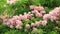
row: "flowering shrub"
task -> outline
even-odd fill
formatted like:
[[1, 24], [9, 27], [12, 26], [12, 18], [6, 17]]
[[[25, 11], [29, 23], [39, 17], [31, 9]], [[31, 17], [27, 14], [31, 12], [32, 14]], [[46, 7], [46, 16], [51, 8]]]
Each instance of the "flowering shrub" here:
[[[44, 1], [43, 0], [36, 0], [34, 1], [34, 0], [3, 0], [4, 1], [0, 0], [1, 2], [0, 2], [0, 8], [1, 10], [0, 10], [0, 34], [60, 34], [60, 7], [56, 7], [58, 5], [54, 6], [55, 8], [50, 8], [53, 7], [53, 5], [56, 5], [51, 2], [54, 2], [54, 0], [49, 0], [49, 1], [47, 0], [48, 1], [44, 0]], [[53, 5], [50, 4], [50, 3], [52, 3]], [[43, 1], [43, 3], [41, 3]], [[42, 4], [43, 6], [41, 6]], [[46, 7], [46, 6], [48, 6]], [[55, 0], [56, 1], [56, 0]], [[58, 1], [58, 0], [57, 1]], [[46, 1], [46, 2], [45, 1]], [[46, 3], [46, 4], [45, 3]], [[45, 4], [45, 5], [44, 4]], [[46, 5], [47, 4], [47, 5]], [[49, 4], [49, 5], [48, 4]], [[47, 8], [48, 7], [48, 8]], [[52, 10], [51, 10], [52, 9]]]
[[[30, 10], [31, 10], [33, 11], [26, 13], [25, 11], [23, 15], [22, 14], [14, 16], [13, 16], [9, 18], [4, 17], [3, 20], [3, 24], [4, 24], [11, 28], [22, 29], [25, 31], [23, 32], [29, 32], [30, 30], [31, 34], [34, 32], [35, 33], [38, 29], [38, 27], [43, 26], [43, 27], [47, 25], [48, 21], [55, 22], [59, 20], [60, 8], [58, 7], [57, 7], [52, 10], [47, 14], [46, 13], [46, 12], [42, 6], [38, 6], [32, 5], [30, 6]], [[30, 20], [34, 17], [35, 18], [39, 18], [38, 22], [37, 20], [35, 21]], [[29, 21], [30, 22], [25, 22], [25, 21]], [[41, 33], [37, 32], [36, 34], [38, 33], [39, 34]], [[42, 18], [41, 20], [39, 19]]]

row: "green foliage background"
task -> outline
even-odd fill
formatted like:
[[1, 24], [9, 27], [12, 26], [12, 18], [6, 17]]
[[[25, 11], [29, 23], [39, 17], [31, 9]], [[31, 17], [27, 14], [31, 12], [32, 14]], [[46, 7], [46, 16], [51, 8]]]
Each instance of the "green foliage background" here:
[[[8, 0], [0, 0], [0, 15], [7, 15], [9, 17], [14, 16], [12, 15], [16, 15], [23, 14], [25, 12], [29, 12], [30, 11], [29, 6], [32, 5], [43, 6], [45, 9], [47, 13], [52, 9], [55, 7], [59, 7], [60, 5], [60, 0], [20, 0], [15, 3], [16, 4], [10, 5], [5, 2]], [[35, 32], [37, 33], [31, 33], [30, 31], [28, 32], [24, 32], [23, 29], [19, 30], [14, 28], [12, 29], [11, 29], [5, 25], [1, 24], [0, 25], [0, 34], [60, 34], [60, 21], [58, 24], [52, 23], [54, 22], [48, 21], [48, 24], [47, 25], [43, 27], [44, 26], [36, 27], [39, 29]], [[38, 20], [39, 20], [39, 18], [32, 18], [31, 22], [32, 21], [35, 20], [33, 21]], [[58, 29], [54, 28], [56, 27], [56, 24], [58, 27]], [[28, 23], [31, 21], [26, 21]], [[0, 17], [1, 17], [2, 16], [0, 16]]]

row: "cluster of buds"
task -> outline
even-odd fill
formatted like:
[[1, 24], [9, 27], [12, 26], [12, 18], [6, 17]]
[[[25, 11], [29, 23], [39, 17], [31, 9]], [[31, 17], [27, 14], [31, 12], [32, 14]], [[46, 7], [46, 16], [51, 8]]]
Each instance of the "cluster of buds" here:
[[[28, 29], [30, 29], [30, 27], [37, 27], [41, 25], [44, 26], [47, 24], [47, 21], [43, 20], [44, 21], [36, 21], [35, 23], [27, 24], [26, 24], [25, 28], [25, 32], [28, 32]], [[33, 32], [35, 29], [36, 28], [33, 28]]]
[[58, 20], [60, 8], [58, 7], [54, 8], [51, 12], [50, 10], [49, 14], [45, 14], [43, 17], [43, 20], [48, 20], [48, 19], [52, 21], [54, 21]]
[[35, 23], [31, 23], [31, 26], [38, 26], [43, 25], [44, 27], [47, 23], [47, 21], [45, 20], [41, 21], [36, 21]]
[[33, 14], [35, 14], [36, 17], [42, 17], [43, 15], [42, 14], [46, 13], [43, 7], [41, 6], [37, 6], [31, 5], [30, 8], [31, 9]]
[[14, 28], [21, 29], [22, 27], [22, 23], [23, 25], [22, 21], [24, 21], [24, 20], [32, 18], [32, 15], [29, 11], [28, 13], [24, 13], [24, 15], [20, 14], [18, 17], [17, 15], [10, 18], [11, 19], [3, 18], [3, 23], [7, 25], [11, 28], [16, 27]]
[[[22, 23], [24, 20], [31, 19], [33, 17], [34, 17], [33, 14], [35, 14], [35, 16], [39, 18], [39, 17], [43, 17], [43, 20], [40, 20], [40, 21], [35, 21], [35, 23], [27, 24], [25, 25], [25, 30], [27, 33], [28, 29], [30, 29], [30, 27], [36, 27], [36, 26], [40, 26], [40, 25], [45, 26], [47, 24], [47, 20], [55, 21], [54, 20], [56, 21], [57, 19], [60, 19], [58, 18], [60, 13], [59, 10], [60, 11], [60, 8], [58, 7], [53, 10], [50, 11], [48, 14], [45, 14], [46, 13], [43, 7], [40, 6], [34, 6], [34, 5], [30, 6], [30, 9], [33, 10], [32, 12], [28, 12], [27, 14], [25, 11], [23, 15], [21, 14], [18, 16], [16, 15], [16, 16], [11, 17], [10, 19], [8, 19], [6, 17], [3, 17], [3, 23], [7, 25], [11, 28], [15, 27], [15, 28], [20, 29], [22, 28], [22, 25], [24, 25], [24, 24]], [[33, 28], [33, 31], [35, 31], [35, 28]], [[44, 15], [43, 14], [44, 14]]]

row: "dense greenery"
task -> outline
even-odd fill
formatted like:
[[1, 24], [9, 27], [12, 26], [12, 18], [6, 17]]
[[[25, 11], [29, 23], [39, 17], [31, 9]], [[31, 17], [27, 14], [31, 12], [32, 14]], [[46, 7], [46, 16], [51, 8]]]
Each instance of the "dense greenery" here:
[[[10, 5], [9, 3], [8, 5], [6, 1], [8, 0], [0, 0], [0, 17], [2, 17], [2, 15], [8, 15], [6, 16], [10, 17], [14, 15], [24, 14], [22, 13], [26, 12], [29, 12], [30, 11], [29, 6], [32, 5], [43, 6], [45, 9], [47, 13], [52, 9], [55, 7], [59, 7], [60, 5], [60, 0], [19, 0], [14, 4]], [[19, 30], [14, 28], [12, 29], [7, 26], [2, 24], [1, 22], [0, 25], [0, 34], [55, 34], [60, 34], [60, 23], [59, 21], [56, 25], [54, 22], [48, 21], [48, 24], [45, 26], [41, 26], [37, 27], [38, 29], [35, 33], [33, 32], [31, 33], [30, 31], [28, 32], [24, 32], [23, 29]], [[36, 21], [37, 20], [38, 22], [39, 18], [35, 18], [32, 20], [31, 21]], [[30, 21], [26, 21], [27, 23], [30, 22]], [[1, 19], [0, 18], [0, 20], [1, 20]], [[57, 27], [59, 28], [56, 28]]]

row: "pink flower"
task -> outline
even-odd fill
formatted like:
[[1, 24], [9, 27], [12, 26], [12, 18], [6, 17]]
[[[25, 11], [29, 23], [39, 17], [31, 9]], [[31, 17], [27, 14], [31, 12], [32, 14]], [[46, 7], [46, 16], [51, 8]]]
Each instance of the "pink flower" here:
[[50, 14], [46, 14], [43, 16], [43, 20], [47, 20], [50, 19], [51, 15]]
[[40, 11], [41, 14], [44, 14], [47, 13], [43, 10], [44, 11]]
[[30, 9], [34, 9], [36, 6], [35, 5], [31, 5], [30, 8]]
[[28, 19], [32, 18], [32, 14], [29, 14], [28, 12], [27, 17]]
[[16, 29], [21, 29], [22, 27], [20, 25], [16, 25]]
[[54, 16], [58, 16], [60, 15], [56, 12], [52, 11], [53, 12], [49, 12], [50, 15]]
[[19, 16], [20, 21], [21, 20], [22, 20], [23, 15], [21, 13]]
[[37, 30], [37, 28], [33, 28], [32, 32], [36, 32]]
[[8, 25], [14, 25], [14, 23], [10, 18], [7, 23], [11, 23]]
[[30, 28], [30, 25], [28, 24], [26, 24], [25, 28], [28, 29]]
[[39, 23], [44, 26], [48, 23], [46, 22], [48, 21], [44, 20]]
[[55, 22], [58, 18], [59, 17], [51, 16], [50, 20], [53, 22], [55, 19]]
[[22, 21], [16, 20], [16, 25], [22, 25]]
[[37, 20], [34, 25], [37, 26], [41, 25], [40, 24], [39, 20], [38, 22]]
[[40, 13], [36, 13], [35, 16], [38, 17], [42, 17], [42, 14]]
[[42, 11], [45, 9], [41, 6], [38, 7], [35, 7], [35, 10]]
[[26, 32], [28, 32], [28, 29], [23, 30]]
[[31, 23], [31, 26], [35, 26], [35, 23]]
[[21, 19], [24, 20], [28, 19], [27, 18], [26, 14], [25, 16], [24, 14]]
[[6, 23], [8, 20], [9, 19], [3, 19], [3, 23]]
[[12, 28], [15, 26], [11, 25], [8, 27]]
[[34, 14], [39, 13], [38, 10], [35, 10], [31, 12]]

